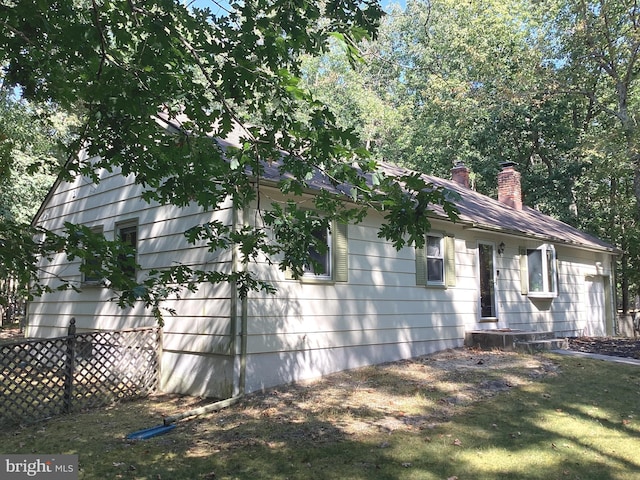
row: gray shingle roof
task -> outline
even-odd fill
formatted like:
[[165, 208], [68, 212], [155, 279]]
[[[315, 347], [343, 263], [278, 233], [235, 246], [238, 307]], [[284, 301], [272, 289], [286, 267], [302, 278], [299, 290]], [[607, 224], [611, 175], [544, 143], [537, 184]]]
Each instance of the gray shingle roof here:
[[[459, 223], [466, 227], [547, 241], [558, 244], [564, 244], [589, 249], [619, 253], [618, 249], [609, 243], [529, 207], [523, 206], [522, 210], [517, 210], [501, 203], [497, 200], [462, 186], [453, 181], [422, 174], [424, 180], [457, 193], [460, 197], [455, 203], [459, 212]], [[318, 171], [312, 179], [308, 180], [308, 186], [312, 189], [319, 189], [347, 193], [349, 188], [336, 188]], [[279, 162], [264, 162], [264, 179], [278, 182], [282, 177]], [[379, 166], [387, 175], [400, 176], [416, 172], [380, 161]], [[242, 131], [234, 131], [226, 141], [218, 139], [218, 144], [223, 148], [237, 143]], [[443, 209], [436, 205], [432, 207], [434, 216], [447, 219]]]
[[[461, 198], [455, 203], [459, 211], [460, 218], [459, 222], [473, 228], [545, 240], [555, 243], [571, 245], [591, 249], [619, 252], [614, 246], [596, 237], [542, 213], [532, 208], [525, 206], [521, 210], [517, 210], [501, 203], [497, 200], [462, 186], [453, 181], [427, 175], [423, 175], [424, 179], [434, 184], [456, 192]], [[407, 171], [389, 164], [382, 167], [390, 174], [400, 174]], [[443, 209], [436, 206], [433, 211], [437, 217], [445, 217]]]

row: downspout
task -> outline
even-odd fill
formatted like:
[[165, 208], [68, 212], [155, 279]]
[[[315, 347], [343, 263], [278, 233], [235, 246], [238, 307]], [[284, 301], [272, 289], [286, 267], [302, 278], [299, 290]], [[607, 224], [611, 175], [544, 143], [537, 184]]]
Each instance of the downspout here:
[[[248, 322], [247, 317], [248, 310], [247, 305], [247, 297], [240, 298], [240, 347], [239, 370], [237, 392], [234, 396], [232, 387], [232, 397], [198, 408], [193, 409], [171, 416], [165, 417], [163, 421], [164, 425], [167, 426], [185, 418], [196, 416], [218, 411], [231, 406], [235, 404], [244, 397], [245, 393], [247, 344], [247, 328]], [[231, 339], [230, 350], [233, 354], [234, 360], [236, 355], [238, 312], [238, 303], [237, 284], [234, 280], [231, 284], [231, 297], [232, 301], [230, 307], [231, 331], [230, 330]], [[234, 245], [232, 249], [232, 267], [233, 271], [238, 271], [239, 259], [238, 246]], [[233, 230], [235, 231], [238, 225], [240, 216], [237, 208], [234, 204], [233, 209]], [[247, 214], [246, 209], [242, 209], [242, 216], [243, 222], [247, 221]], [[249, 265], [245, 264], [241, 267], [246, 271]]]
[[[248, 305], [247, 296], [240, 298], [240, 319], [241, 323], [240, 342], [240, 361], [239, 384], [238, 394], [240, 397], [244, 396], [246, 389], [246, 376], [248, 329]], [[249, 221], [247, 208], [242, 208], [242, 214], [243, 226], [248, 225]], [[238, 247], [234, 245], [234, 271], [238, 271]], [[248, 268], [248, 263], [244, 262], [241, 267], [246, 274]], [[234, 298], [237, 298], [237, 286], [234, 281]], [[238, 302], [233, 303], [237, 305]]]

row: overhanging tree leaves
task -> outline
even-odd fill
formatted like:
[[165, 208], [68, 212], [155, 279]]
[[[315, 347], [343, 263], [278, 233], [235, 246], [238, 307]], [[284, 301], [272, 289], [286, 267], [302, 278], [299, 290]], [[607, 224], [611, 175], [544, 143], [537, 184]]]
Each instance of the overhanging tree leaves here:
[[370, 62], [359, 69], [357, 76], [345, 73], [344, 65], [329, 56], [309, 70], [310, 83], [325, 97], [340, 102], [341, 122], [352, 126], [370, 125], [382, 116], [362, 111], [360, 96], [384, 106], [384, 113], [393, 112], [396, 124], [402, 126], [402, 132], [385, 138], [385, 149], [374, 149], [376, 155], [440, 176], [448, 175], [453, 160], [462, 160], [472, 168], [474, 187], [487, 195], [495, 195], [497, 166], [502, 161], [515, 161], [523, 174], [522, 185], [526, 204], [606, 239], [626, 251], [620, 260], [621, 300], [626, 309], [629, 288], [638, 291], [640, 264], [638, 249], [639, 134], [638, 56], [640, 52], [640, 11], [636, 2], [625, 0], [546, 0], [542, 2], [487, 0], [460, 3], [452, 0], [408, 1], [406, 9], [393, 9], [382, 25], [378, 41], [369, 44]]
[[[279, 185], [284, 194], [300, 194], [317, 171], [330, 180], [336, 191], [316, 196], [316, 205], [325, 219], [360, 220], [367, 208], [383, 209], [392, 225], [396, 218], [413, 220], [380, 233], [401, 247], [406, 237], [420, 244], [429, 225], [425, 215], [406, 215], [407, 208], [422, 213], [429, 203], [446, 203], [444, 191], [433, 189], [425, 193], [405, 185], [402, 195], [387, 196], [386, 191], [397, 192], [397, 181], [387, 179], [373, 186], [368, 179], [376, 168], [351, 130], [339, 128], [332, 113], [299, 85], [301, 55], [326, 52], [329, 38], [340, 38], [353, 58], [359, 40], [374, 36], [382, 13], [376, 0], [337, 0], [321, 1], [250, 0], [232, 3], [228, 14], [217, 16], [207, 9], [188, 9], [178, 1], [94, 0], [15, 1], [0, 0], [0, 61], [7, 84], [19, 86], [21, 94], [30, 101], [78, 112], [82, 120], [77, 140], [70, 145], [64, 176], [84, 175], [97, 182], [99, 169], [120, 170], [145, 188], [144, 199], [180, 206], [195, 203], [204, 209], [214, 209], [229, 197], [240, 209], [256, 198], [255, 182], [263, 175], [265, 160], [279, 160], [281, 171], [291, 175]], [[65, 232], [34, 231], [8, 223], [1, 226], [0, 274], [37, 278], [37, 260], [58, 249], [102, 267], [100, 273], [119, 294], [122, 306], [141, 300], [161, 319], [161, 300], [175, 294], [180, 285], [192, 289], [201, 281], [233, 281], [244, 295], [251, 289], [272, 289], [248, 272], [205, 272], [180, 265], [152, 273], [140, 284], [115, 273], [121, 246], [101, 244], [90, 230], [67, 224]], [[268, 241], [263, 225], [237, 230], [225, 225], [210, 225], [187, 233], [187, 240], [206, 239], [213, 249], [238, 246], [245, 264], [259, 253], [285, 259], [280, 268], [299, 267], [288, 263], [290, 245], [287, 229], [274, 229], [275, 239]], [[222, 150], [208, 135], [224, 138], [241, 125], [240, 148]], [[11, 248], [20, 236], [39, 238], [17, 256]], [[295, 228], [312, 229], [316, 223], [307, 215], [293, 215]], [[290, 204], [280, 214], [291, 217], [296, 204]], [[341, 192], [347, 192], [350, 203], [335, 200]], [[279, 220], [272, 214], [266, 218], [274, 224]], [[70, 287], [63, 280], [59, 288]]]
[[61, 145], [69, 138], [70, 132], [69, 126], [73, 125], [73, 120], [50, 108], [36, 108], [28, 102], [20, 99], [6, 86], [0, 73], [0, 217], [9, 218], [19, 222], [28, 223], [38, 209], [52, 183], [61, 164]]
[[637, 222], [640, 197], [640, 156], [638, 126], [640, 103], [638, 88], [640, 69], [640, 8], [636, 2], [627, 0], [551, 0], [545, 3], [548, 22], [553, 26], [554, 40], [554, 62], [558, 74], [555, 88], [558, 94], [570, 98], [572, 103], [581, 106], [576, 117], [580, 122], [581, 140], [578, 150], [588, 166], [582, 181], [588, 187], [587, 214], [593, 204], [601, 204], [603, 209], [586, 217], [585, 224], [598, 227], [604, 236], [622, 247], [626, 251], [621, 258], [622, 308], [626, 311], [628, 304], [628, 286], [636, 282], [639, 259], [636, 239], [638, 235]]

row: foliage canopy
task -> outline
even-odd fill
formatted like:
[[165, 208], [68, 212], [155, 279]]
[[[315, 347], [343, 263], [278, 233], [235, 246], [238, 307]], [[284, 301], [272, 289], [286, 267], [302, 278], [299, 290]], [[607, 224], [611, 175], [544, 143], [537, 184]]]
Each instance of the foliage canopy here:
[[[447, 175], [453, 161], [460, 160], [471, 168], [474, 188], [488, 195], [495, 195], [498, 166], [501, 161], [516, 162], [522, 175], [524, 203], [620, 246], [625, 252], [620, 261], [622, 304], [627, 306], [626, 291], [640, 285], [639, 214], [640, 156], [638, 152], [638, 73], [640, 10], [635, 2], [626, 0], [546, 0], [539, 2], [520, 0], [487, 0], [468, 2], [448, 0], [408, 1], [405, 9], [393, 8], [383, 21], [376, 41], [368, 42], [363, 55], [369, 60], [352, 73], [337, 55], [307, 62], [305, 76], [316, 94], [337, 108], [342, 123], [358, 129], [371, 147], [372, 155], [437, 175]], [[325, 69], [331, 73], [319, 75]]]
[[[281, 158], [281, 170], [291, 175], [279, 185], [284, 194], [301, 194], [313, 172], [319, 171], [335, 185], [349, 185], [349, 202], [321, 192], [314, 200], [323, 217], [299, 210], [294, 201], [264, 217], [267, 223], [239, 229], [223, 224], [201, 225], [186, 233], [186, 241], [206, 240], [211, 248], [239, 248], [244, 265], [261, 252], [299, 275], [308, 256], [291, 239], [313, 242], [312, 229], [335, 218], [357, 221], [371, 208], [382, 210], [388, 223], [379, 233], [400, 248], [408, 241], [421, 244], [430, 225], [423, 213], [431, 203], [445, 204], [454, 217], [444, 192], [414, 178], [384, 178], [352, 129], [340, 127], [331, 111], [299, 83], [301, 57], [327, 52], [330, 40], [339, 42], [351, 63], [358, 61], [358, 42], [375, 36], [383, 12], [376, 0], [249, 0], [233, 3], [222, 16], [206, 8], [187, 8], [178, 0], [147, 2], [132, 0], [55, 0], [50, 2], [1, 0], [0, 5], [0, 62], [3, 85], [35, 105], [46, 105], [78, 114], [79, 127], [67, 147], [62, 179], [81, 174], [98, 183], [100, 169], [120, 171], [144, 187], [144, 200], [179, 206], [195, 203], [204, 209], [214, 209], [229, 197], [241, 209], [256, 197], [254, 180], [263, 174], [263, 159]], [[52, 286], [38, 283], [38, 259], [63, 250], [70, 259], [80, 258], [107, 281], [118, 293], [121, 306], [141, 300], [161, 319], [161, 301], [183, 288], [195, 289], [201, 281], [234, 281], [243, 295], [251, 289], [273, 290], [245, 269], [235, 272], [211, 272], [180, 265], [153, 272], [138, 284], [117, 269], [118, 258], [126, 257], [126, 246], [107, 241], [86, 227], [67, 224], [64, 232], [51, 232], [3, 217], [0, 227], [0, 276], [14, 275], [35, 282], [32, 293], [42, 293]], [[210, 136], [223, 138], [240, 125], [242, 129], [239, 148], [223, 152]], [[161, 113], [179, 128], [169, 128], [157, 119]], [[2, 151], [5, 161], [13, 161], [13, 149]], [[76, 288], [71, 282], [61, 279], [58, 288]], [[266, 227], [274, 227], [275, 239], [267, 239]], [[366, 180], [373, 173], [375, 186]]]

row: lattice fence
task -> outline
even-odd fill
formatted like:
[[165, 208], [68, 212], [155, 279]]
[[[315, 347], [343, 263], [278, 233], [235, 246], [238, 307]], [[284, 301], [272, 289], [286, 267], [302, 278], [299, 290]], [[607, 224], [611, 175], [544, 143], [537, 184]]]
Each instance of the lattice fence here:
[[0, 344], [0, 423], [28, 423], [64, 413], [76, 412], [113, 403], [121, 400], [142, 397], [151, 393], [157, 388], [160, 368], [160, 354], [162, 346], [161, 332], [159, 328], [136, 329], [120, 331], [109, 331], [75, 334], [75, 319], [72, 319], [69, 335], [65, 337]]

